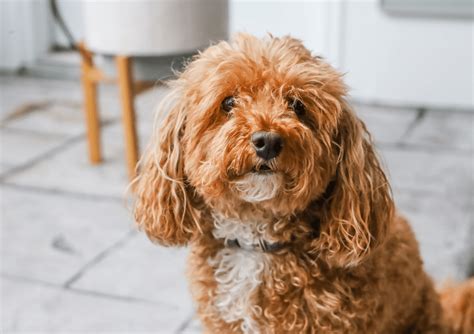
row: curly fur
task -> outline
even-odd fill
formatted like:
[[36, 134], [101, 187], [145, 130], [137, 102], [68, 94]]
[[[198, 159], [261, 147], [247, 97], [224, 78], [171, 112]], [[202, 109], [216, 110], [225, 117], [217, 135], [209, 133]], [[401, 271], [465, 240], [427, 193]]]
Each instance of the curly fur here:
[[[443, 320], [441, 304], [431, 281], [423, 270], [417, 243], [406, 221], [396, 215], [389, 185], [374, 150], [370, 135], [345, 100], [346, 88], [339, 73], [321, 58], [313, 56], [299, 41], [289, 37], [260, 39], [241, 33], [231, 42], [222, 42], [212, 46], [193, 59], [175, 81], [170, 83], [171, 91], [159, 107], [159, 113], [168, 113], [166, 120], [158, 128], [140, 164], [141, 172], [136, 182], [137, 196], [134, 214], [139, 225], [151, 239], [165, 245], [190, 245], [189, 276], [199, 315], [207, 333], [444, 333], [454, 329], [449, 315]], [[254, 173], [264, 163], [256, 155], [249, 138], [255, 131], [271, 131], [279, 134], [285, 142], [281, 154], [268, 163], [273, 172], [269, 175]], [[235, 239], [244, 245], [264, 240], [285, 243], [286, 247], [272, 253], [263, 253], [251, 249], [226, 247], [225, 239]], [[289, 99], [302, 101], [305, 113], [298, 116], [288, 103]], [[235, 97], [235, 105], [229, 113], [223, 111], [220, 104], [228, 96]]]

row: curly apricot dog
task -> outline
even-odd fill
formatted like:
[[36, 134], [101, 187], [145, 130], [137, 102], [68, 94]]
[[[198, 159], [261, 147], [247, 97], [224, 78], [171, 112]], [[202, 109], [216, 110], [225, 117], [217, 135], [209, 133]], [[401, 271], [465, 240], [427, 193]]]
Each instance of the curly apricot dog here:
[[389, 185], [377, 158], [370, 136], [345, 99], [346, 89], [340, 74], [321, 58], [312, 56], [300, 41], [288, 37], [259, 39], [241, 33], [231, 42], [222, 42], [207, 49], [190, 62], [179, 78], [171, 82], [171, 92], [160, 105], [160, 113], [170, 113], [155, 134], [141, 163], [141, 172], [135, 184], [138, 193], [135, 209], [136, 220], [152, 240], [167, 246], [190, 245], [189, 274], [193, 294], [204, 329], [210, 333], [441, 333], [451, 330], [443, 317], [440, 299], [430, 279], [423, 270], [416, 240], [406, 221], [396, 215]]

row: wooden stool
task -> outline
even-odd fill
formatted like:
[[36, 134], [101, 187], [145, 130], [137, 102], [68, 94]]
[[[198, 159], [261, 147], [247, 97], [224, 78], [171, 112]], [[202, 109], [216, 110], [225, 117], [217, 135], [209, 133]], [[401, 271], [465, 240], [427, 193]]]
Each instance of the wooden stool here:
[[139, 156], [139, 145], [137, 137], [135, 120], [134, 99], [136, 95], [153, 86], [153, 82], [138, 81], [134, 83], [131, 68], [131, 57], [127, 56], [115, 56], [115, 60], [117, 68], [117, 79], [106, 77], [102, 71], [94, 65], [93, 54], [83, 43], [78, 46], [81, 56], [81, 77], [85, 103], [84, 104], [89, 155], [89, 159], [92, 164], [96, 164], [102, 162], [100, 131], [100, 119], [97, 100], [97, 86], [100, 82], [109, 83], [117, 83], [120, 91], [122, 110], [122, 121], [124, 130], [125, 146], [128, 175], [130, 180], [134, 179], [136, 175], [136, 167]]

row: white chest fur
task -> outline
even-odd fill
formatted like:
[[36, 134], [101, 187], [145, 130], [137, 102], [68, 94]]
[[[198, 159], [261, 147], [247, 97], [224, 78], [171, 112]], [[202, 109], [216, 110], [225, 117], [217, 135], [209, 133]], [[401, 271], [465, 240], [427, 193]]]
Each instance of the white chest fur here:
[[242, 248], [225, 248], [219, 251], [215, 257], [209, 260], [210, 265], [214, 267], [215, 279], [218, 284], [216, 297], [214, 301], [215, 306], [221, 315], [223, 320], [229, 323], [242, 320], [242, 331], [245, 333], [259, 333], [252, 315], [255, 309], [251, 299], [253, 294], [262, 281], [262, 274], [268, 266], [268, 255], [261, 252], [247, 249], [246, 248], [258, 243], [259, 238], [263, 237], [263, 233], [265, 229], [265, 223], [245, 222], [215, 216], [215, 228], [213, 231], [214, 237], [218, 239], [237, 239]]

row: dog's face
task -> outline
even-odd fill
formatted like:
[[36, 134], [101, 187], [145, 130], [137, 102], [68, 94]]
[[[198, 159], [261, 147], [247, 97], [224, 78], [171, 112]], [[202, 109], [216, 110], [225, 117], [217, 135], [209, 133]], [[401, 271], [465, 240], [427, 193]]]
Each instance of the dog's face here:
[[247, 35], [238, 35], [231, 43], [223, 42], [210, 47], [192, 61], [178, 79], [170, 83], [171, 91], [159, 108], [161, 113], [168, 113], [166, 120], [158, 126], [150, 145], [141, 162], [141, 173], [137, 181], [138, 199], [135, 206], [135, 218], [151, 237], [165, 244], [183, 244], [203, 232], [200, 225], [202, 213], [212, 212], [235, 217], [249, 209], [256, 209], [276, 219], [315, 212], [320, 223], [320, 236], [311, 246], [335, 265], [356, 264], [373, 246], [382, 240], [386, 230], [386, 222], [392, 218], [393, 206], [387, 181], [379, 165], [364, 125], [354, 114], [344, 100], [346, 90], [339, 74], [321, 58], [313, 57], [300, 41], [290, 38], [272, 38], [260, 39]]
[[342, 107], [340, 102], [345, 90], [339, 75], [321, 59], [312, 57], [299, 41], [290, 38], [261, 40], [247, 36], [242, 36], [231, 44], [223, 43], [209, 48], [187, 68], [179, 81], [185, 95], [186, 123], [182, 138], [185, 152], [184, 169], [188, 182], [207, 203], [222, 210], [238, 209], [242, 202], [253, 203], [281, 215], [289, 214], [305, 208], [309, 202], [323, 192], [334, 173], [337, 157], [333, 141], [336, 133]]

